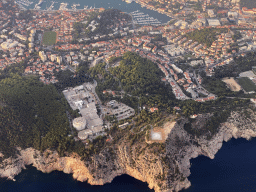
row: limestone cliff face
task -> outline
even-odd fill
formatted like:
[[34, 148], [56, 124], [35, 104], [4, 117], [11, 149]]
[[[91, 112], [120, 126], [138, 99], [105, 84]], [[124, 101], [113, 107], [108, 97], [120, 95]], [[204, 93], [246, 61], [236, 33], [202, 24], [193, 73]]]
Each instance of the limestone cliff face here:
[[156, 182], [155, 176], [161, 175], [164, 171], [164, 167], [161, 161], [153, 154], [148, 154], [146, 153], [138, 158], [136, 153], [131, 153], [131, 149], [127, 148], [125, 145], [121, 145], [116, 149], [115, 154], [110, 155], [109, 150], [102, 151], [99, 155], [95, 155], [90, 162], [85, 162], [80, 160], [80, 157], [76, 156], [61, 157], [55, 152], [48, 150], [41, 154], [40, 152], [32, 148], [29, 148], [25, 150], [20, 150], [20, 154], [18, 158], [15, 159], [11, 158], [4, 160], [0, 168], [0, 176], [12, 179], [24, 169], [26, 165], [32, 165], [42, 172], [48, 173], [55, 170], [62, 171], [69, 174], [72, 173], [74, 179], [81, 181], [86, 181], [93, 185], [102, 185], [112, 181], [117, 176], [124, 174], [128, 174], [137, 179], [148, 183], [150, 188], [154, 188], [156, 191], [160, 191], [160, 188]]
[[91, 161], [81, 161], [77, 155], [72, 155], [64, 157], [59, 157], [57, 153], [53, 151], [46, 151], [42, 153], [31, 148], [24, 150], [20, 150], [20, 155], [16, 158], [10, 158], [3, 161], [0, 165], [0, 176], [12, 179], [16, 175], [27, 165], [31, 164], [39, 170], [47, 173], [56, 170], [62, 171], [66, 173], [72, 173], [74, 178], [80, 181], [86, 181], [93, 185], [102, 185], [113, 180], [117, 175], [127, 174], [137, 179], [148, 183], [150, 188], [158, 192], [163, 191], [178, 191], [184, 188], [187, 188], [191, 185], [187, 178], [190, 174], [190, 159], [195, 158], [200, 155], [205, 155], [212, 159], [222, 146], [223, 141], [229, 141], [232, 137], [237, 138], [242, 137], [248, 139], [256, 136], [256, 125], [254, 121], [256, 115], [251, 111], [250, 117], [245, 117], [242, 112], [233, 112], [227, 121], [221, 125], [216, 135], [208, 141], [204, 135], [198, 138], [193, 137], [184, 130], [184, 125], [186, 119], [182, 120], [173, 127], [165, 143], [165, 149], [163, 154], [158, 154], [156, 146], [144, 143], [140, 145], [127, 145], [127, 143], [122, 141], [110, 148], [104, 148], [98, 155], [94, 155]]
[[244, 138], [248, 140], [256, 136], [256, 126], [255, 122], [256, 118], [255, 112], [254, 112], [249, 109], [250, 117], [246, 117], [243, 112], [232, 112], [226, 123], [221, 124], [217, 133], [209, 140], [204, 136], [197, 138], [193, 138], [184, 130], [182, 121], [180, 125], [177, 124], [170, 134], [168, 139], [166, 143], [167, 156], [169, 156], [169, 159], [174, 161], [171, 164], [170, 173], [167, 181], [168, 183], [168, 188], [177, 191], [181, 190], [185, 186], [179, 184], [186, 182], [187, 185], [190, 186], [190, 182], [186, 179], [190, 174], [190, 159], [198, 157], [199, 155], [203, 155], [213, 159], [220, 148], [222, 147], [223, 141], [229, 141], [232, 137], [237, 138]]

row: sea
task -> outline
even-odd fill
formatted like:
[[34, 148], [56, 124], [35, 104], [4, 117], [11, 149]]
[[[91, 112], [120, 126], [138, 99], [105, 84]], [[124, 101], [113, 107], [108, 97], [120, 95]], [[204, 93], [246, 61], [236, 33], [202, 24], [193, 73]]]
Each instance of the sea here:
[[[54, 5], [53, 10], [58, 10], [60, 6], [61, 3], [68, 3], [67, 8], [69, 9], [73, 9], [71, 8], [73, 4], [81, 4], [75, 8], [80, 9], [84, 9], [85, 6], [88, 6], [88, 10], [90, 8], [98, 8], [102, 7], [106, 9], [118, 9], [124, 12], [129, 13], [139, 10], [141, 12], [145, 14], [148, 14], [149, 16], [159, 20], [162, 23], [166, 23], [172, 19], [170, 17], [153, 10], [146, 9], [145, 7], [141, 7], [141, 5], [135, 2], [129, 3], [124, 2], [126, 1], [118, 0], [43, 0], [43, 2], [40, 6], [41, 10], [45, 10], [49, 8], [52, 4], [54, 2], [53, 7]], [[34, 9], [35, 5], [40, 1], [38, 0], [15, 0], [18, 2], [26, 2], [28, 1], [32, 3], [28, 6], [25, 6], [24, 3], [22, 4], [24, 8], [30, 9]]]
[[[203, 155], [191, 160], [192, 165], [191, 168], [191, 174], [188, 178], [191, 182], [192, 186], [188, 189], [181, 191], [184, 192], [231, 192], [252, 191], [256, 191], [256, 138], [249, 141], [243, 139], [232, 139], [228, 142], [224, 142], [223, 146], [218, 152], [213, 160]], [[0, 179], [0, 191], [3, 192], [80, 192], [153, 192], [153, 190], [149, 189], [147, 184], [137, 180], [127, 175], [118, 176], [110, 183], [100, 186], [94, 186], [90, 185], [86, 182], [80, 182], [73, 179], [71, 174], [65, 174], [62, 172], [56, 171], [46, 174], [36, 170], [33, 166], [29, 166], [15, 177], [16, 182], [4, 179]]]

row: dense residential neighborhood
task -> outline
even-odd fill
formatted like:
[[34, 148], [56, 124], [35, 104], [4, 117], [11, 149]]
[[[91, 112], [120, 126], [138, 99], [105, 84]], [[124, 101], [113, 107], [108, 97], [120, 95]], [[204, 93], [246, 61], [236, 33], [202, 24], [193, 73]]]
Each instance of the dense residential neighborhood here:
[[[149, 60], [156, 64], [163, 74], [162, 80], [165, 84], [170, 86], [176, 99], [181, 100], [193, 100], [199, 102], [203, 102], [217, 99], [217, 95], [206, 90], [202, 85], [202, 78], [200, 73], [204, 72], [209, 77], [213, 76], [216, 68], [234, 63], [234, 58], [243, 57], [256, 48], [256, 39], [254, 10], [239, 6], [239, 1], [234, 0], [230, 1], [203, 1], [197, 0], [188, 2], [184, 0], [178, 1], [157, 1], [158, 8], [152, 8], [151, 1], [137, 1], [143, 5], [173, 17], [171, 21], [165, 25], [160, 24], [154, 25], [140, 25], [133, 20], [136, 14], [129, 14], [114, 10], [107, 10], [100, 8], [82, 10], [63, 10], [51, 11], [41, 10], [35, 11], [31, 10], [21, 11], [15, 3], [1, 2], [0, 7], [1, 21], [0, 52], [0, 69], [4, 70], [9, 66], [18, 63], [22, 63], [24, 67], [23, 75], [39, 75], [39, 80], [46, 84], [60, 82], [57, 77], [60, 72], [68, 70], [75, 75], [82, 62], [89, 62], [91, 68], [102, 62], [106, 64], [105, 71], [109, 68], [119, 66], [121, 57], [127, 52], [135, 52], [141, 57]], [[115, 97], [117, 92], [109, 90], [109, 94]], [[187, 17], [192, 17], [193, 21], [187, 21]], [[111, 17], [113, 21], [105, 23]], [[168, 9], [174, 5], [178, 8]], [[227, 3], [230, 8], [225, 10]], [[123, 95], [122, 90], [119, 96]]]

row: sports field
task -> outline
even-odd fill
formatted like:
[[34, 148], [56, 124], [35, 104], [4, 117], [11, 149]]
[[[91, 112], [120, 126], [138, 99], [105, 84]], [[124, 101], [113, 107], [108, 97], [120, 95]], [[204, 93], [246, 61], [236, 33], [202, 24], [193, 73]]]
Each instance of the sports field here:
[[229, 88], [231, 91], [240, 91], [241, 90], [241, 86], [233, 79], [235, 78], [224, 78], [222, 81], [226, 83], [226, 84]]
[[56, 42], [56, 34], [57, 36], [56, 32], [50, 31], [46, 31], [45, 33], [44, 31], [43, 38], [43, 44], [46, 45], [54, 45]]
[[243, 78], [238, 78], [238, 82], [241, 86], [246, 92], [255, 91], [256, 91], [256, 86], [250, 79], [246, 77], [241, 77]]

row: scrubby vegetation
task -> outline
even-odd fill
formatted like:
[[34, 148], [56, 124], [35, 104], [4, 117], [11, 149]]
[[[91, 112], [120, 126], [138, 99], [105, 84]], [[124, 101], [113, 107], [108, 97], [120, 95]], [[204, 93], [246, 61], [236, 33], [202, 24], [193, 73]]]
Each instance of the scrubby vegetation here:
[[226, 122], [228, 117], [230, 116], [230, 112], [232, 111], [226, 110], [225, 110], [221, 112], [220, 113], [216, 112], [208, 119], [202, 127], [203, 128], [199, 128], [195, 126], [193, 126], [193, 119], [190, 119], [190, 122], [186, 123], [185, 122], [184, 128], [188, 133], [197, 137], [203, 136], [207, 136], [207, 139], [211, 139], [213, 135], [215, 135], [218, 131], [220, 124]]
[[46, 31], [45, 33], [44, 31], [43, 38], [43, 44], [46, 45], [54, 45], [56, 42], [56, 36], [57, 36], [56, 32], [52, 31]]
[[225, 66], [219, 67], [216, 69], [215, 70], [215, 75], [213, 75], [217, 78], [232, 77], [238, 77], [240, 73], [245, 71], [252, 70], [252, 67], [255, 66], [256, 58], [256, 53], [254, 52], [250, 52], [246, 54], [246, 57], [239, 56], [234, 58], [234, 62], [231, 64]]

